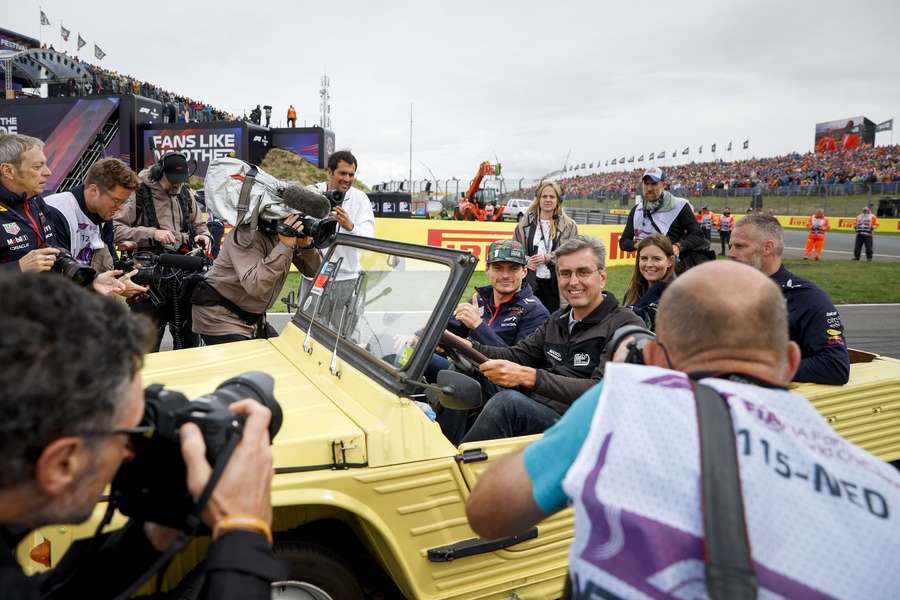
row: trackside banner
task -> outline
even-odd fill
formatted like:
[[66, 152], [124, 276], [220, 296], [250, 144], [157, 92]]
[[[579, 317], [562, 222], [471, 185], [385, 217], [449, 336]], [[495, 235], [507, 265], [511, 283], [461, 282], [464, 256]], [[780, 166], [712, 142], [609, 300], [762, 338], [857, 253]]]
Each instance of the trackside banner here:
[[[829, 217], [831, 231], [851, 232], [855, 231], [854, 227], [855, 223], [855, 217]], [[777, 218], [784, 228], [791, 229], [806, 229], [810, 216], [778, 216]], [[879, 232], [900, 232], [900, 219], [896, 218], [878, 218], [878, 227], [875, 231], [876, 237]]]
[[[515, 227], [514, 223], [492, 223], [436, 220], [416, 220], [385, 218], [376, 218], [375, 237], [382, 239], [467, 251], [479, 258], [478, 268], [484, 271], [484, 258], [487, 253], [487, 248], [493, 241], [512, 238]], [[624, 225], [579, 225], [579, 233], [597, 238], [603, 242], [607, 249], [607, 266], [634, 264], [635, 254], [619, 252], [618, 244]]]

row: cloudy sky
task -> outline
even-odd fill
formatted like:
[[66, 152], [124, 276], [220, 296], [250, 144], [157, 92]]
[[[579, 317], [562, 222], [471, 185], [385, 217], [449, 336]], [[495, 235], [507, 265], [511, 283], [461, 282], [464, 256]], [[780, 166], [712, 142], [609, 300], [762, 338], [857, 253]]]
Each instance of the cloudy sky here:
[[[720, 152], [728, 141], [750, 139], [752, 156], [811, 150], [815, 122], [864, 115], [877, 122], [900, 116], [900, 3], [895, 0], [846, 2], [776, 1], [734, 2], [727, 0], [592, 2], [433, 1], [251, 2], [240, 0], [159, 0], [144, 3], [89, 0], [41, 0], [53, 25], [43, 28], [43, 39], [59, 45], [59, 23], [78, 34], [108, 53], [102, 64], [236, 113], [267, 103], [274, 107], [274, 123], [283, 122], [289, 102], [297, 106], [300, 122], [318, 123], [320, 78], [326, 70], [331, 79], [332, 119], [338, 148], [351, 148], [360, 160], [359, 177], [369, 184], [408, 177], [410, 103], [413, 107], [413, 178], [429, 178], [426, 164], [438, 179], [472, 177], [480, 161], [501, 159], [508, 182], [534, 178], [560, 167], [571, 151], [570, 164], [691, 147], [691, 154], [716, 142]], [[37, 1], [24, 0], [4, 11], [2, 27], [35, 37], [39, 35]], [[891, 134], [879, 133], [876, 143], [887, 144]]]

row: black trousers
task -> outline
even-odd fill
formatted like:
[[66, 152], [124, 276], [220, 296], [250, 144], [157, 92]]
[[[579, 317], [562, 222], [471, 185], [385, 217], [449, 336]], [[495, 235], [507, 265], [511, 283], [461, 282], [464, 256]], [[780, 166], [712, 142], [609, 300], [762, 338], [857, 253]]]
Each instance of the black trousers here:
[[144, 315], [151, 319], [156, 326], [157, 332], [153, 352], [158, 352], [167, 324], [173, 339], [173, 349], [190, 348], [199, 346], [199, 336], [192, 331], [191, 303], [188, 298], [178, 299], [169, 298], [165, 303], [157, 306], [149, 299], [131, 305], [131, 310], [136, 313]]
[[860, 258], [862, 247], [865, 246], [867, 260], [872, 260], [873, 256], [873, 235], [866, 235], [857, 233], [855, 240], [854, 251], [854, 259], [859, 260]]
[[534, 278], [537, 284], [533, 288], [534, 293], [542, 303], [546, 307], [548, 311], [552, 313], [560, 307], [560, 295], [557, 277], [555, 272], [555, 268], [551, 268], [551, 277], [548, 279]]
[[731, 231], [720, 231], [721, 253], [723, 255], [725, 255], [727, 251], [729, 243], [730, 243]]

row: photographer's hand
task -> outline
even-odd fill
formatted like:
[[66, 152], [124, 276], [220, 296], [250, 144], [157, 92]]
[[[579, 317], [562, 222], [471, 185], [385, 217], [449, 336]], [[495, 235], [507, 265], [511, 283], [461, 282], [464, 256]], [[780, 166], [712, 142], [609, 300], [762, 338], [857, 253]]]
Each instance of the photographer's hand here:
[[342, 228], [347, 231], [352, 231], [354, 227], [354, 224], [350, 217], [348, 212], [341, 205], [333, 208], [331, 215], [337, 219]]
[[47, 271], [51, 269], [55, 261], [59, 250], [54, 247], [45, 247], [32, 250], [18, 261], [21, 272], [36, 272]]
[[[204, 510], [203, 521], [215, 530], [216, 523], [226, 516], [242, 515], [253, 516], [270, 526], [272, 518], [271, 499], [271, 486], [273, 474], [273, 461], [268, 429], [271, 413], [266, 407], [253, 400], [245, 400], [229, 405], [232, 412], [246, 417], [241, 440], [231, 457]], [[207, 483], [213, 470], [206, 459], [206, 448], [200, 429], [192, 423], [187, 423], [180, 428], [181, 451], [187, 468], [187, 486], [195, 500], [199, 497]]]
[[178, 239], [174, 233], [170, 231], [163, 229], [158, 229], [154, 231], [153, 238], [156, 241], [163, 244], [174, 244], [178, 243]]
[[107, 296], [116, 295], [124, 295], [126, 288], [125, 284], [117, 278], [122, 274], [121, 270], [114, 270], [101, 273], [96, 276], [91, 284], [94, 291], [101, 295]]
[[[285, 219], [284, 224], [294, 229], [299, 232], [303, 232], [303, 226], [299, 215], [296, 214], [292, 214]], [[297, 249], [299, 240], [306, 239], [293, 236], [286, 236], [278, 234], [279, 242], [291, 249]]]
[[119, 278], [119, 281], [124, 285], [124, 289], [115, 293], [127, 299], [146, 292], [148, 291], [148, 287], [142, 286], [132, 281], [131, 278], [137, 274], [139, 270], [135, 269]]

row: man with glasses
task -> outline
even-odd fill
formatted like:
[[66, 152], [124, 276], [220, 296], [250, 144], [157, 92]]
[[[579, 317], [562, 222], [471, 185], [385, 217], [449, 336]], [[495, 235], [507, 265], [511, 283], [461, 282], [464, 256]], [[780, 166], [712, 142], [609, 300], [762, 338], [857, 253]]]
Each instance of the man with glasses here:
[[558, 281], [561, 293], [568, 304], [550, 315], [547, 321], [529, 336], [511, 347], [488, 346], [472, 341], [472, 347], [491, 359], [480, 365], [480, 372], [496, 385], [505, 388], [491, 397], [462, 442], [466, 442], [540, 433], [555, 423], [574, 401], [603, 377], [607, 343], [617, 329], [625, 325], [643, 325], [642, 321], [631, 311], [619, 305], [612, 293], [604, 291], [607, 274], [605, 268], [606, 249], [600, 241], [586, 236], [575, 236], [559, 246], [556, 252]]
[[[16, 547], [26, 538], [36, 543], [40, 538], [28, 534], [46, 525], [83, 522], [92, 515], [97, 501], [122, 464], [135, 457], [130, 435], [147, 430], [138, 426], [145, 410], [140, 368], [155, 335], [148, 320], [131, 314], [123, 304], [87, 292], [63, 278], [25, 273], [0, 276], [0, 326], [5, 340], [0, 346], [0, 387], [5, 391], [0, 398], [0, 597], [32, 600], [40, 598], [114, 598], [139, 578], [177, 537], [178, 531], [156, 524], [130, 521], [123, 527], [102, 537], [97, 547], [89, 539], [74, 543], [60, 560], [60, 548], [51, 548], [52, 570], [27, 578], [16, 558]], [[272, 455], [268, 434], [269, 410], [259, 403], [248, 400], [231, 404], [232, 411], [246, 417], [242, 437], [214, 490], [202, 520], [215, 531], [207, 560], [203, 598], [269, 598], [271, 582], [288, 575], [270, 550]], [[187, 486], [196, 500], [207, 483], [212, 469], [206, 460], [204, 438], [196, 426], [188, 423], [180, 428], [181, 453], [187, 469]]]

